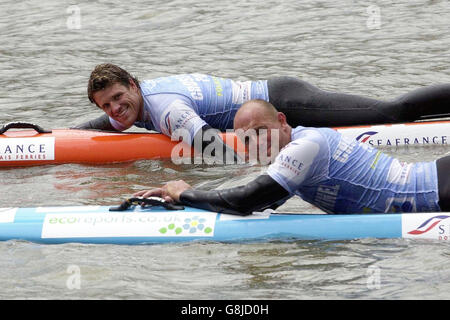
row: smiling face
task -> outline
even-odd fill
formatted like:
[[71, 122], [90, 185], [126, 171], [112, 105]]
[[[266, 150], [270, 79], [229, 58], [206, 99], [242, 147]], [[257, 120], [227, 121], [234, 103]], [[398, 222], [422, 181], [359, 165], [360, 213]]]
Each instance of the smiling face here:
[[[246, 103], [239, 109], [234, 118], [234, 129], [246, 132], [253, 130], [256, 135], [253, 141], [248, 141], [251, 143], [256, 143], [257, 149], [258, 160], [261, 160], [260, 157], [265, 156], [270, 159], [275, 157], [283, 147], [289, 143], [291, 139], [291, 132], [292, 128], [288, 125], [284, 114], [278, 111], [270, 104], [264, 101], [254, 100]], [[275, 150], [273, 150], [276, 154], [272, 154], [272, 146], [274, 144], [278, 144], [278, 146], [274, 145]]]
[[126, 129], [132, 126], [140, 117], [143, 105], [143, 101], [141, 93], [139, 89], [133, 81], [131, 81], [128, 87], [120, 83], [114, 83], [102, 90], [98, 91], [93, 94], [93, 98], [98, 107], [99, 107], [109, 116], [124, 126]]

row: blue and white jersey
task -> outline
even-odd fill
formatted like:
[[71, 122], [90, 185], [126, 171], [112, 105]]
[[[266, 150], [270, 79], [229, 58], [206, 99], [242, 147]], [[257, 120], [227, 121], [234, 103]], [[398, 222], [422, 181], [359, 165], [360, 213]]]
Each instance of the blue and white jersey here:
[[438, 203], [439, 199], [437, 183], [437, 175], [436, 162], [405, 163], [391, 157], [366, 144], [361, 144], [351, 139], [344, 137], [336, 131], [328, 128], [306, 128], [300, 126], [292, 130], [292, 141], [282, 150], [268, 169], [268, 174], [288, 191], [292, 195], [296, 194], [306, 201], [329, 213], [402, 212], [414, 212], [441, 211]]
[[[142, 119], [145, 120], [136, 122], [136, 126], [158, 131], [170, 136], [176, 130], [182, 128], [188, 131], [192, 140], [197, 131], [207, 124], [214, 128], [224, 131], [233, 128], [233, 122], [235, 114], [241, 105], [245, 102], [252, 99], [262, 99], [268, 101], [267, 80], [241, 82], [202, 74], [183, 74], [144, 81], [140, 83], [144, 104]], [[119, 130], [123, 130], [123, 125], [110, 118], [112, 125]]]

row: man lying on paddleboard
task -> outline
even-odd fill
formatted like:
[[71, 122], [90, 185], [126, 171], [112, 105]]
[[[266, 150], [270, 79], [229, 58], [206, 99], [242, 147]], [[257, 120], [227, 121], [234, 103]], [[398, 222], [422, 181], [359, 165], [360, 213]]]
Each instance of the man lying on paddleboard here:
[[[88, 98], [105, 112], [104, 116], [75, 127], [79, 129], [94, 129], [123, 131], [134, 125], [166, 134], [170, 137], [176, 129], [184, 129], [190, 134], [187, 143], [192, 144], [196, 136], [203, 135], [206, 130], [213, 128], [223, 131], [232, 129], [235, 113], [244, 102], [254, 99], [261, 99], [269, 102], [286, 115], [288, 124], [292, 126], [330, 127], [382, 123], [410, 122], [425, 116], [438, 116], [450, 113], [450, 84], [445, 84], [421, 88], [391, 101], [384, 101], [353, 95], [324, 91], [304, 81], [291, 77], [274, 77], [267, 80], [251, 81], [239, 81], [200, 74], [189, 74], [164, 77], [140, 82], [125, 70], [113, 64], [102, 64], [95, 67], [91, 74], [88, 85]], [[202, 150], [213, 141], [198, 140], [203, 142]], [[215, 137], [222, 143], [220, 136]]]
[[[138, 192], [135, 196], [149, 197], [155, 196], [199, 208], [219, 212], [244, 215], [270, 207], [275, 208], [295, 194], [328, 213], [411, 212], [427, 212], [450, 211], [450, 155], [430, 162], [405, 163], [387, 155], [370, 146], [345, 137], [333, 129], [326, 128], [292, 127], [287, 123], [286, 116], [277, 110], [268, 102], [261, 100], [253, 100], [243, 104], [235, 116], [234, 123], [235, 129], [262, 131], [274, 129], [278, 134], [278, 155], [265, 173], [246, 185], [229, 189], [208, 191], [195, 190], [182, 180], [170, 182], [162, 187]], [[273, 144], [268, 134], [264, 137], [257, 135], [258, 146]]]

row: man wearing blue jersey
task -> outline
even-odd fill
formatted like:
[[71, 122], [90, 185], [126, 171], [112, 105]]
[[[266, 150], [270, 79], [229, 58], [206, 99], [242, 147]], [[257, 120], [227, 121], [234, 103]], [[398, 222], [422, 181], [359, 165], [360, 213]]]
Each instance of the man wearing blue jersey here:
[[[298, 126], [329, 127], [335, 126], [414, 121], [422, 117], [450, 114], [450, 84], [437, 85], [419, 89], [391, 101], [382, 101], [353, 95], [329, 92], [321, 90], [304, 81], [291, 77], [274, 77], [267, 80], [249, 81], [238, 81], [201, 74], [187, 74], [164, 77], [140, 82], [125, 70], [113, 64], [101, 64], [92, 71], [88, 85], [88, 98], [106, 113], [105, 115], [76, 127], [82, 129], [95, 129], [123, 131], [134, 125], [163, 133], [170, 136], [178, 129], [184, 129], [189, 135], [187, 143], [192, 144], [196, 136], [202, 136], [205, 130], [213, 128], [223, 131], [233, 128], [233, 122], [236, 112], [244, 102], [254, 99], [268, 101], [287, 117], [287, 122], [294, 127]], [[222, 140], [217, 136], [209, 141], [203, 141], [202, 148], [217, 139]]]
[[[212, 211], [243, 215], [267, 208], [275, 208], [295, 194], [328, 213], [401, 212], [423, 212], [450, 211], [450, 156], [429, 162], [405, 163], [382, 153], [370, 146], [345, 137], [333, 129], [323, 128], [291, 127], [286, 121], [285, 115], [277, 110], [268, 102], [261, 100], [254, 100], [244, 104], [237, 113], [234, 121], [235, 129], [263, 131], [261, 130], [278, 130], [279, 153], [265, 173], [246, 185], [224, 190], [205, 191], [193, 189], [183, 181], [170, 182], [161, 188], [140, 191], [134, 196], [159, 196], [168, 201], [173, 201]], [[267, 142], [259, 140], [259, 144]]]

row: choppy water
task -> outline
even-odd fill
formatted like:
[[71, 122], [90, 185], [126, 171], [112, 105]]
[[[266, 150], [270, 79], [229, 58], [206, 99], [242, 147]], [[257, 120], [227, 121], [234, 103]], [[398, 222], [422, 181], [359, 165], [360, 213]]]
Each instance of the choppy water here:
[[[242, 80], [263, 79], [275, 75], [297, 76], [325, 89], [389, 99], [420, 86], [450, 81], [450, 3], [446, 1], [376, 1], [375, 8], [365, 1], [233, 1], [215, 2], [194, 0], [160, 1], [17, 1], [3, 0], [0, 4], [0, 87], [1, 123], [20, 120], [34, 122], [48, 128], [69, 127], [97, 116], [101, 113], [87, 101], [86, 88], [89, 73], [96, 64], [107, 62], [119, 64], [142, 80], [176, 73], [199, 72]], [[19, 241], [0, 242], [0, 299], [193, 299], [446, 299], [450, 298], [449, 244], [431, 241], [383, 240], [370, 239], [338, 242], [303, 241], [287, 243], [233, 244], [204, 243], [133, 246], [67, 244], [63, 245], [40, 245]], [[176, 166], [167, 161], [143, 161], [132, 164], [103, 166], [69, 165], [0, 170], [0, 207], [53, 205], [110, 204], [118, 202], [144, 187], [159, 185], [169, 180], [181, 178], [198, 187], [226, 187], [244, 183], [262, 171], [257, 167], [238, 167]], [[450, 151], [444, 148], [396, 151], [402, 160], [431, 160]], [[315, 212], [314, 208], [296, 199], [288, 202], [281, 210]], [[71, 268], [78, 268], [82, 281], [74, 288], [69, 284]]]

